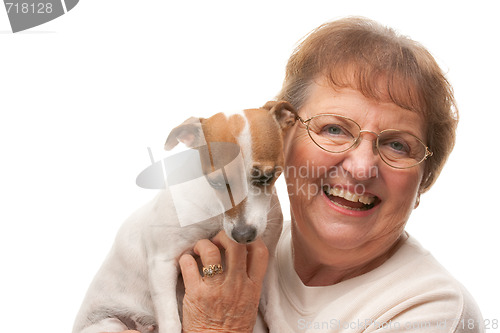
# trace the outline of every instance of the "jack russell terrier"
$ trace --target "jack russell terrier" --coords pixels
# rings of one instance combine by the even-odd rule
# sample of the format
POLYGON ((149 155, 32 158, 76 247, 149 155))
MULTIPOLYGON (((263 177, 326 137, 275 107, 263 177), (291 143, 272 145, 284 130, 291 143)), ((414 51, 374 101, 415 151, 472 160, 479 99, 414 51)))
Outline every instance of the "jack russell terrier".
POLYGON ((271 332, 291 332, 286 323, 280 321, 280 309, 277 303, 277 277, 273 262, 274 249, 281 233, 282 223, 281 209, 273 185, 283 169, 284 160, 282 146, 284 132, 295 123, 297 114, 289 103, 273 101, 258 109, 250 109, 231 115, 220 113, 208 118, 191 118, 172 130, 165 144, 165 149, 170 150, 180 142, 193 149, 200 157, 199 167, 202 179, 211 186, 218 204, 211 203, 198 195, 184 195, 182 205, 175 205, 175 195, 169 183, 154 199, 127 219, 118 233, 111 251, 90 286, 75 322, 73 333, 119 332, 129 329, 134 329, 144 333, 163 333, 182 332, 181 321, 183 287, 178 261, 182 254, 191 251, 198 240, 212 238, 223 228, 230 239, 240 243, 249 243, 261 236, 270 252, 269 265, 262 291, 260 309, 271 332), (196 218, 190 223, 182 223, 180 215, 191 217, 191 212, 205 205, 209 218, 196 218), (228 168, 227 154, 241 157, 240 167, 228 168), (219 166, 214 158, 217 154, 224 162, 219 166), (235 154, 227 147, 238 147, 235 154), (239 184, 228 187, 239 180, 239 184))

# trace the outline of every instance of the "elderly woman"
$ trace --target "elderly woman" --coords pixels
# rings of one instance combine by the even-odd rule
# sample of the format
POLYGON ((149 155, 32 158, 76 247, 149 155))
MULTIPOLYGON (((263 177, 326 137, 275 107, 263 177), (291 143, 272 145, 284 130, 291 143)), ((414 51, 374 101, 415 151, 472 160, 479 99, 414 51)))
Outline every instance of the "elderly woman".
MULTIPOLYGON (((376 330, 446 332, 483 332, 481 314, 469 293, 404 229, 413 209, 418 206, 420 197, 434 183, 454 145, 457 115, 451 87, 433 58, 421 45, 369 20, 356 18, 348 18, 323 25, 311 33, 298 47, 288 62, 285 81, 278 99, 288 101, 297 108, 299 116, 295 125, 285 135, 286 178, 291 206, 291 223, 286 223, 276 251, 279 279, 279 290, 283 316, 295 332, 370 332, 376 330)), ((183 311, 185 332, 266 332, 266 325, 257 309, 262 280, 268 262, 264 244, 258 241, 246 247, 229 241, 221 232, 214 240, 201 240, 194 249, 205 262, 220 262, 219 246, 225 248, 227 272, 214 278, 201 280, 194 258, 184 255, 180 262, 186 287, 183 311)))

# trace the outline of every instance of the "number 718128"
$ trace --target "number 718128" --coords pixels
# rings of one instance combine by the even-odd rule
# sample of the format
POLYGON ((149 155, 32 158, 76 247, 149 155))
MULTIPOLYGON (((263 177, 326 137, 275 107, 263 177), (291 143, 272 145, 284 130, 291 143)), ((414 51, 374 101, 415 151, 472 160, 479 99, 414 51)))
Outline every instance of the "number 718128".
POLYGON ((7 13, 12 13, 11 12, 18 14, 48 14, 52 13, 53 9, 52 7, 52 3, 8 3, 7 1, 6 5, 7 13))

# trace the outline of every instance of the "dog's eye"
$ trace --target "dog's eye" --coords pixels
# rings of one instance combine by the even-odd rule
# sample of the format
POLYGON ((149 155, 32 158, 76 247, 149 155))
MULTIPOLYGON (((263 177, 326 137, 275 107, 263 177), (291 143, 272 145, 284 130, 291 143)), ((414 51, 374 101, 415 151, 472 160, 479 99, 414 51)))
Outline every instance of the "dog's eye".
POLYGON ((226 189, 227 184, 226 183, 224 178, 223 177, 219 178, 211 178, 207 177, 207 180, 210 186, 213 188, 217 190, 226 189))
POLYGON ((274 177, 274 175, 261 175, 257 177, 252 177, 251 183, 255 186, 265 186, 270 185, 270 184, 274 177))
POLYGON ((277 169, 273 166, 254 165, 251 172, 250 179, 250 183, 254 186, 261 186, 259 187, 271 185, 272 182, 277 175, 277 169))

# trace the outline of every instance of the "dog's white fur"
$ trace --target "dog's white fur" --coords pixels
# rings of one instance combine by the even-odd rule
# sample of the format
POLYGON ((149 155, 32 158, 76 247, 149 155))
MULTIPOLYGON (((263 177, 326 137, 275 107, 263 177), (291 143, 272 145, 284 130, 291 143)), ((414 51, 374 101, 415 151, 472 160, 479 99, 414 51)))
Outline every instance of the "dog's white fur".
MULTIPOLYGON (((231 220, 223 214, 195 224, 181 227, 173 216, 176 212, 169 189, 163 190, 151 201, 128 218, 119 231, 111 251, 90 286, 74 325, 73 333, 120 332, 129 329, 134 329, 144 332, 158 332, 163 333, 182 332, 179 310, 182 304, 183 286, 179 273, 178 260, 183 253, 190 251, 198 240, 212 237, 223 228, 230 238, 233 228, 240 222, 231 220)), ((252 222, 257 229, 257 236, 262 236, 271 254, 263 290, 261 310, 271 332, 289 332, 287 324, 279 320, 280 307, 277 303, 277 280, 273 256, 275 247, 281 232, 282 222, 281 209, 275 191, 254 191, 252 185, 248 184, 249 188, 247 200, 238 214, 243 214, 243 219, 252 222)), ((284 130, 295 122, 295 112, 288 103, 272 103, 266 105, 274 121, 278 122, 277 130, 284 130)), ((248 120, 246 120, 245 128, 238 134, 237 141, 244 156, 245 166, 247 176, 252 170, 252 142, 248 120)), ((200 200, 194 195, 192 204, 199 204, 200 200)), ((265 141, 266 135, 257 136, 265 141)), ((258 130, 259 126, 253 126, 252 130, 258 130)))

